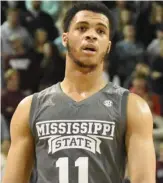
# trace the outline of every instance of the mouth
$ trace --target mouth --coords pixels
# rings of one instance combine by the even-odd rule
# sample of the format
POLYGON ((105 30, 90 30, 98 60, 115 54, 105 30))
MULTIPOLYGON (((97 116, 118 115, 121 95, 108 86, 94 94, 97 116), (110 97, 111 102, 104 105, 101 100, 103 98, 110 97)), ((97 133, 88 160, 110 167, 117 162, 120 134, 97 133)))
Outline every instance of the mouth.
POLYGON ((97 50, 94 46, 87 46, 82 49, 84 53, 89 54, 94 54, 98 51, 97 50))

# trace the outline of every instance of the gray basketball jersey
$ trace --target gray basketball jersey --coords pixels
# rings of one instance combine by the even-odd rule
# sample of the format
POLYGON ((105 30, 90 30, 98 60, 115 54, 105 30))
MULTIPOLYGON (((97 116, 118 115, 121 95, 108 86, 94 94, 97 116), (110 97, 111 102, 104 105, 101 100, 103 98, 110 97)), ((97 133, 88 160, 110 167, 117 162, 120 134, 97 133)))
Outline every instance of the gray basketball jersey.
POLYGON ((62 90, 59 83, 38 93, 34 94, 31 107, 30 122, 31 130, 35 140, 37 183, 122 183, 124 175, 126 155, 125 150, 126 111, 128 90, 114 85, 110 83, 97 93, 80 102, 76 102, 66 95, 62 90))

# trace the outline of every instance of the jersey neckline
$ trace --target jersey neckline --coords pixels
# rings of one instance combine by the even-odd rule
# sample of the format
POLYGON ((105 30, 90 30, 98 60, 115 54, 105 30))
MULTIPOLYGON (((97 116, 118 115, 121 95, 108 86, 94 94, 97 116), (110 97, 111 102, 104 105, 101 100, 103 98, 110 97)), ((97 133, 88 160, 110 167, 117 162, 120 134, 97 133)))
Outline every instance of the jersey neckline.
POLYGON ((65 96, 63 97, 66 97, 69 101, 70 102, 74 105, 78 106, 84 104, 85 104, 89 101, 90 101, 96 97, 102 92, 106 90, 108 87, 109 85, 110 87, 110 82, 108 83, 102 88, 93 94, 86 98, 80 101, 76 101, 65 93, 62 88, 61 86, 61 82, 58 83, 58 88, 61 94, 65 96))

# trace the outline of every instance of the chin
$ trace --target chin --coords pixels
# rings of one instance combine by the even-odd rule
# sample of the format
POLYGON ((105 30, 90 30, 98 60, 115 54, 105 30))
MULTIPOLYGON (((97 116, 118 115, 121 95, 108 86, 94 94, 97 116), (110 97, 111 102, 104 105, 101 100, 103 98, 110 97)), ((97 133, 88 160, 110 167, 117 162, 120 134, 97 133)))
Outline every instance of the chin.
POLYGON ((89 63, 88 58, 86 61, 76 60, 74 61, 76 65, 77 65, 82 68, 87 68, 92 69, 97 67, 97 64, 95 62, 91 62, 91 60, 89 63))

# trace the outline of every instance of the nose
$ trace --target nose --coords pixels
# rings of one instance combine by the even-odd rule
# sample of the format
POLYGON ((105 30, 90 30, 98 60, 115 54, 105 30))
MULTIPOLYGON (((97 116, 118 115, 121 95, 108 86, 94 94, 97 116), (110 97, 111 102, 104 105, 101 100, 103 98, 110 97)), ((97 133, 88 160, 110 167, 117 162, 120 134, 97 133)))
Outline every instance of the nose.
POLYGON ((93 31, 89 31, 86 36, 85 39, 91 41, 96 41, 97 39, 96 33, 93 31))
POLYGON ((87 35, 86 38, 86 40, 92 41, 96 41, 97 39, 97 37, 93 35, 87 35))

